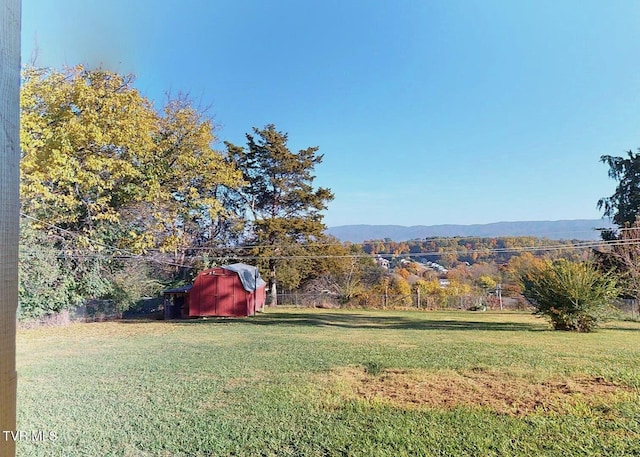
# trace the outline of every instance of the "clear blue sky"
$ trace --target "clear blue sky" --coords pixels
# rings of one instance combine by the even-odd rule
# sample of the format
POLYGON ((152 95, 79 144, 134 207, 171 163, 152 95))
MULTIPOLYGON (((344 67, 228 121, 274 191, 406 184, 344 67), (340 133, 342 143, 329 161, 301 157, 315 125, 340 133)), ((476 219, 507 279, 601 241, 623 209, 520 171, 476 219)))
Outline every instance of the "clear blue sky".
POLYGON ((219 139, 243 145, 245 132, 269 123, 288 133, 292 150, 318 145, 325 161, 317 169, 317 184, 331 188, 336 196, 325 215, 326 225, 365 224, 428 225, 439 224, 468 224, 523 220, 593 219, 602 217, 595 204, 600 197, 611 195, 616 185, 598 159, 603 154, 621 155, 640 146, 640 2, 633 0, 519 0, 215 0, 113 0, 101 2, 82 0, 24 0, 23 5, 23 61, 28 62, 37 43, 39 65, 58 67, 80 63, 138 75, 137 86, 143 94, 161 103, 165 92, 187 92, 211 110, 220 126, 219 139))

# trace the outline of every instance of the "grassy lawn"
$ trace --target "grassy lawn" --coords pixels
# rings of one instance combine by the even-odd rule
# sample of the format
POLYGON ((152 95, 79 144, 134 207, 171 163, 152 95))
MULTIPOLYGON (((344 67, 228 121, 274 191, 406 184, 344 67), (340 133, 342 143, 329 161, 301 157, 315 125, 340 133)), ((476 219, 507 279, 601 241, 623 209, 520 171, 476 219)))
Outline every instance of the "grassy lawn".
POLYGON ((57 440, 18 441, 18 456, 246 456, 321 456, 330 455, 377 456, 604 456, 640 455, 640 323, 614 322, 593 334, 551 332, 544 321, 526 314, 505 313, 365 311, 288 309, 269 312, 249 319, 180 321, 127 321, 71 325, 66 327, 23 330, 18 332, 18 429, 56 433, 57 440))

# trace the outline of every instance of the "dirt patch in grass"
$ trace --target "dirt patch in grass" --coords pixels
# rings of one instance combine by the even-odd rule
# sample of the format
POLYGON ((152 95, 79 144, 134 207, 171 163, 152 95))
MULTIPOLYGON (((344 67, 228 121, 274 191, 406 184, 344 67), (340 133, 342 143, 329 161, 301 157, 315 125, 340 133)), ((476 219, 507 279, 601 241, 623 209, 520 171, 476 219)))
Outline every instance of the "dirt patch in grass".
POLYGON ((385 369, 375 376, 368 373, 365 367, 349 367, 333 370, 328 376, 328 381, 331 391, 338 394, 341 399, 359 399, 405 407, 448 409, 459 407, 483 407, 499 413, 514 416, 521 416, 539 412, 562 412, 579 404, 591 406, 604 405, 638 396, 631 388, 616 385, 601 378, 583 378, 534 382, 521 377, 514 377, 504 373, 498 373, 479 368, 463 372, 448 371, 435 373, 416 370, 385 369))

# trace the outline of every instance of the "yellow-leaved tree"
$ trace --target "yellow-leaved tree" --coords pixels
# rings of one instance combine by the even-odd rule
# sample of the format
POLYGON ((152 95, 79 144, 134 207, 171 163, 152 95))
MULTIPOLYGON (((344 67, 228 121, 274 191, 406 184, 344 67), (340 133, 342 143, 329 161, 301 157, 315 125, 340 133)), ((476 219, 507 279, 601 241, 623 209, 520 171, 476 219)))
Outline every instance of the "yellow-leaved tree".
POLYGON ((185 97, 169 99, 160 113, 133 85, 135 77, 102 70, 90 70, 78 66, 61 70, 28 68, 24 70, 21 98, 21 190, 23 211, 38 219, 108 245, 141 252, 150 247, 181 252, 199 239, 215 236, 213 228, 225 210, 218 197, 223 189, 240 185, 242 175, 211 146, 215 139, 213 123, 185 97))
POLYGON ((237 219, 237 214, 227 208, 223 202, 228 190, 237 188, 243 180, 240 171, 219 152, 211 148, 215 139, 213 123, 184 96, 167 101, 154 126, 154 144, 149 159, 140 165, 144 178, 145 198, 129 206, 127 213, 131 230, 138 239, 144 239, 161 250, 174 253, 176 261, 181 263, 186 249, 196 246, 211 245, 223 231, 231 227, 226 223, 232 220, 234 225, 241 225, 242 221, 237 219))
POLYGON ((152 105, 132 87, 133 78, 104 71, 90 71, 78 66, 61 72, 48 69, 27 68, 23 73, 21 97, 21 192, 23 211, 40 219, 72 231, 95 237, 105 224, 120 223, 120 209, 129 203, 143 198, 143 180, 139 164, 148 160, 154 145, 153 131, 156 118, 152 105))

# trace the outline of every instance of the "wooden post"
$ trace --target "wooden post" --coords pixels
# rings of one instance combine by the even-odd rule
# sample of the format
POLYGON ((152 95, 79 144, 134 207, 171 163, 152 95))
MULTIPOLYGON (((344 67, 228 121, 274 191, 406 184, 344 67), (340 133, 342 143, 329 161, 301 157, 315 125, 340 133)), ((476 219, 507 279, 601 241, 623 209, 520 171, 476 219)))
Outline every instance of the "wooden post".
POLYGON ((256 265, 254 272, 254 280, 253 301, 253 314, 251 315, 255 315, 257 310, 257 284, 258 270, 256 265))
POLYGON ((15 456, 15 443, 10 434, 5 432, 16 430, 16 392, 17 378, 15 360, 16 313, 18 301, 18 277, 19 207, 19 111, 21 0, 0 0, 0 456, 15 456))
POLYGON ((385 286, 384 303, 383 307, 385 310, 388 304, 388 284, 386 285, 385 286))

